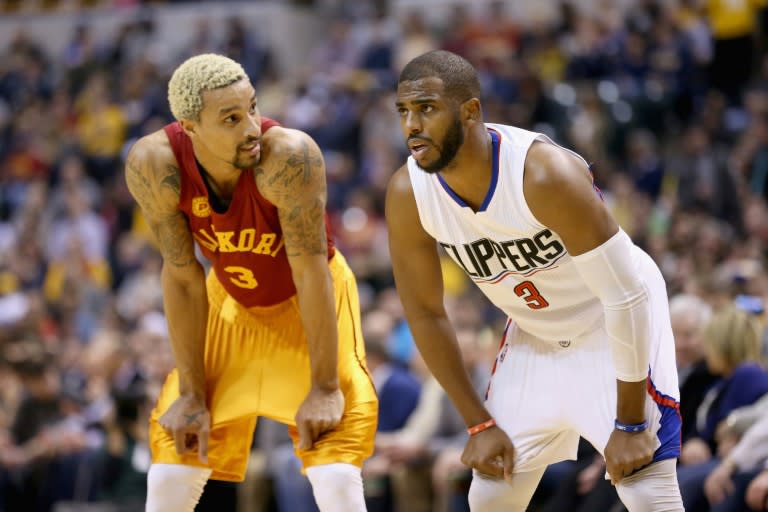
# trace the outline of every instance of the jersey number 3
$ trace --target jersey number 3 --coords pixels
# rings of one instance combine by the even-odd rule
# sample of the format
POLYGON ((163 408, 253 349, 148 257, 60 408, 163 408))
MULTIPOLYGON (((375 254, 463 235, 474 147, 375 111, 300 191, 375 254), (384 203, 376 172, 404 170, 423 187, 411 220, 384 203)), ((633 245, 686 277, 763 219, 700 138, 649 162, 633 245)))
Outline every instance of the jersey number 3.
POLYGON ((514 290, 515 294, 524 300, 529 308, 536 310, 548 307, 549 305, 548 301, 543 297, 535 286, 531 281, 524 281, 515 286, 514 290))
POLYGON ((258 283, 254 276, 253 272, 249 269, 241 266, 226 266, 224 271, 233 275, 230 279, 231 282, 239 287, 247 289, 253 289, 257 287, 258 283))

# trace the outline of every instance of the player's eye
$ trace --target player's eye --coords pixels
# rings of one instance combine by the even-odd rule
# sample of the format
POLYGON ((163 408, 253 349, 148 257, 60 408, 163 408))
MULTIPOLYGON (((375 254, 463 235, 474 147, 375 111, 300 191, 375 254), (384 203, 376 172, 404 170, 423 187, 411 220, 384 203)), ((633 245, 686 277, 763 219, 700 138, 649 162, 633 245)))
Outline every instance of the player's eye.
POLYGON ((421 109, 423 113, 430 113, 435 108, 431 105, 423 105, 421 109))

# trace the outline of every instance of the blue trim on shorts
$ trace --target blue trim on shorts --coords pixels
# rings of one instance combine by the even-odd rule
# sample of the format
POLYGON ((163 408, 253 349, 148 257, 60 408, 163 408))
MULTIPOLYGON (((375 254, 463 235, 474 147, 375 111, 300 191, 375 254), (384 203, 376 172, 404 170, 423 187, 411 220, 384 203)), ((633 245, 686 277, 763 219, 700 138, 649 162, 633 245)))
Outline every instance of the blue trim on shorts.
POLYGON ((682 419, 679 410, 679 402, 673 398, 669 396, 659 392, 649 375, 648 378, 648 390, 661 413, 660 428, 656 434, 661 444, 654 454, 652 462, 655 462, 667 459, 678 458, 681 452, 681 437, 682 419))

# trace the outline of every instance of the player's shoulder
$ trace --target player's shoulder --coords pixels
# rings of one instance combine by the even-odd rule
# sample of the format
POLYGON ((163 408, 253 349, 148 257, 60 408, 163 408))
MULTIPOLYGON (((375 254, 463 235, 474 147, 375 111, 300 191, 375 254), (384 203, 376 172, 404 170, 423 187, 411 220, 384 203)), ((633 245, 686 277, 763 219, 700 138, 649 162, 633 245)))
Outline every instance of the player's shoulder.
POLYGON ((163 212, 167 213, 176 211, 180 195, 181 183, 179 166, 168 138, 162 129, 138 139, 130 148, 125 163, 125 178, 128 189, 147 215, 153 215, 163 212))
POLYGON ((161 129, 146 135, 136 140, 130 148, 127 157, 127 164, 150 170, 152 169, 165 168, 170 165, 177 165, 176 158, 167 135, 164 130, 161 129))
POLYGON ((306 154, 314 152, 320 153, 318 145, 310 135, 303 131, 277 125, 273 126, 262 135, 262 147, 267 158, 274 158, 278 160, 297 154, 306 154))
POLYGON ((575 180, 582 180, 589 175, 584 170, 584 162, 572 153, 557 145, 545 141, 537 140, 531 144, 525 159, 525 179, 526 187, 547 188, 557 189, 563 186, 567 186, 575 180))
POLYGON ((387 197, 391 197, 402 200, 412 198, 414 197, 413 187, 408 169, 407 164, 404 164, 392 174, 389 180, 386 193, 387 197))
POLYGON ((276 206, 284 205, 308 194, 315 194, 326 189, 325 170, 322 152, 312 137, 303 131, 279 126, 273 126, 261 135, 261 159, 254 171, 257 184, 262 195, 276 206))
POLYGON ((420 221, 413 187, 407 165, 404 165, 395 171, 388 182, 385 201, 385 215, 390 226, 397 226, 398 229, 412 229, 420 225, 420 221))

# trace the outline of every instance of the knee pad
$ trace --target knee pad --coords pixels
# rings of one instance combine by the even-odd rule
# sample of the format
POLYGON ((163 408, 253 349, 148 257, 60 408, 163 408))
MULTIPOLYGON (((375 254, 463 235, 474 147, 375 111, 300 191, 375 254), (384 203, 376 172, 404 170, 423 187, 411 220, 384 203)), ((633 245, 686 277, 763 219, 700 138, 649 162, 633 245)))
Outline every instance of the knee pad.
POLYGON ((201 468, 178 464, 151 464, 147 478, 147 493, 146 512, 163 512, 172 510, 179 512, 193 512, 202 494, 204 487, 212 472, 210 468, 201 468))
POLYGON ((364 499, 362 478, 360 468, 350 464, 342 463, 335 463, 308 467, 306 472, 312 486, 314 498, 321 512, 364 512, 366 508, 364 499))

